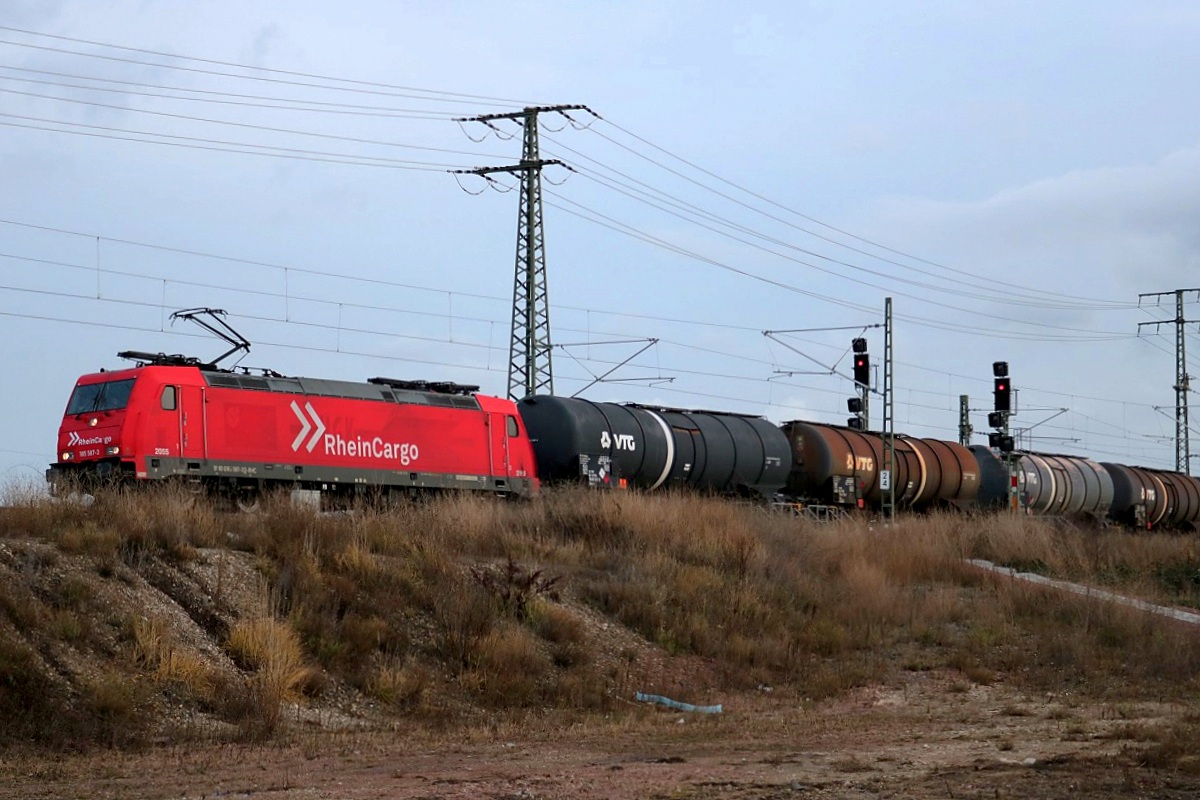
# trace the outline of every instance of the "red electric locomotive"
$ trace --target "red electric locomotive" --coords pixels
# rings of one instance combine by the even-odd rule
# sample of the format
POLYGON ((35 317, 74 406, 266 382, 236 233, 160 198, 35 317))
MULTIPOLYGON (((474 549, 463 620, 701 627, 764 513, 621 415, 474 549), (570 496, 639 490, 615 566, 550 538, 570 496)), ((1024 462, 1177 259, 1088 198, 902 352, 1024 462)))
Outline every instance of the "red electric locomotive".
POLYGON ((533 449, 513 402, 476 393, 477 386, 374 378, 365 383, 238 373, 182 356, 128 352, 119 355, 139 362, 134 368, 86 375, 78 379, 58 433, 58 459, 46 475, 53 484, 68 476, 82 479, 129 478, 150 481, 178 480, 192 487, 225 492, 243 504, 255 502, 261 491, 275 487, 341 493, 466 489, 525 496, 538 489, 533 449))

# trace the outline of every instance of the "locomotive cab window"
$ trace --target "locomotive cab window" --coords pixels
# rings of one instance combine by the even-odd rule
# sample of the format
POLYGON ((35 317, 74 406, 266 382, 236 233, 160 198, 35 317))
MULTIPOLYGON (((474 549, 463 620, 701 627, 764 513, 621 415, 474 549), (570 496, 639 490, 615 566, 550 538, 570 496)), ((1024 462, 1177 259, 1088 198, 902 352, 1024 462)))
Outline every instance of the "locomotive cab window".
POLYGON ((165 386, 162 391, 161 398, 161 407, 163 410, 170 411, 176 410, 176 387, 172 386, 165 386))
POLYGON ((509 415, 507 418, 507 435, 510 437, 515 437, 519 436, 519 430, 517 420, 515 416, 509 415))
POLYGON ((120 410, 126 407, 135 379, 128 379, 103 383, 89 384, 77 386, 71 397, 66 412, 67 416, 93 412, 120 410))

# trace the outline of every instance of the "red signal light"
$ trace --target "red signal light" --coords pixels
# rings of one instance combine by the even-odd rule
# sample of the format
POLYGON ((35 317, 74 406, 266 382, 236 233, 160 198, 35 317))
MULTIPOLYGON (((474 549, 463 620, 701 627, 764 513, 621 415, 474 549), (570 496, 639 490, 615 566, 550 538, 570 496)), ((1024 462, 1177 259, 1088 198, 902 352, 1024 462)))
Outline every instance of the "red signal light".
POLYGON ((866 386, 870 386, 870 366, 869 355, 865 353, 855 355, 854 362, 853 376, 856 383, 866 386))
POLYGON ((996 378, 994 381, 994 396, 995 402, 994 407, 996 411, 1000 411, 1007 412, 1011 411, 1011 386, 1008 378, 996 378))

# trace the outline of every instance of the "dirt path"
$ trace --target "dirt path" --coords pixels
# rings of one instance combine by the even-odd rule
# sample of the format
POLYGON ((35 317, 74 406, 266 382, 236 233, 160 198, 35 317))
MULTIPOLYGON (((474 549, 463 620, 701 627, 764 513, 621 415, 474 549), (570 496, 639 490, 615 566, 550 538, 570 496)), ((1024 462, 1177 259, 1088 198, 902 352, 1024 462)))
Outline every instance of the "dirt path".
POLYGON ((608 720, 566 722, 554 714, 523 724, 436 733, 424 729, 391 733, 330 731, 308 726, 294 726, 287 745, 166 747, 138 754, 108 752, 57 759, 9 755, 0 760, 0 798, 45 799, 56 798, 269 798, 273 800, 396 798, 546 799, 553 798, 1008 798, 1200 797, 1200 774, 1147 766, 1138 755, 1183 709, 1169 704, 1094 704, 1067 697, 1030 697, 1001 686, 970 686, 954 675, 912 673, 899 686, 866 688, 836 702, 813 704, 767 692, 729 699, 721 716, 690 715, 642 706, 608 720))

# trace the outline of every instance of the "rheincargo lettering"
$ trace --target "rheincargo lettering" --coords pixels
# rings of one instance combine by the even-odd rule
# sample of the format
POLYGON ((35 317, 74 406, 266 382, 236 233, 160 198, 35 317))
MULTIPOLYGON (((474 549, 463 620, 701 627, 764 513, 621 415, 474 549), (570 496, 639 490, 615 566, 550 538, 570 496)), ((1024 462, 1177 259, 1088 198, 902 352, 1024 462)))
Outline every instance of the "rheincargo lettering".
POLYGON ((377 436, 372 439, 358 438, 347 439, 338 434, 327 433, 324 437, 324 447, 326 455, 331 455, 355 458, 368 458, 398 460, 401 465, 407 466, 419 457, 418 445, 410 443, 388 442, 377 436))

